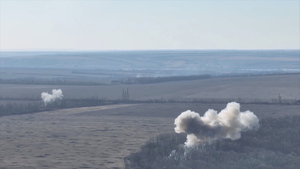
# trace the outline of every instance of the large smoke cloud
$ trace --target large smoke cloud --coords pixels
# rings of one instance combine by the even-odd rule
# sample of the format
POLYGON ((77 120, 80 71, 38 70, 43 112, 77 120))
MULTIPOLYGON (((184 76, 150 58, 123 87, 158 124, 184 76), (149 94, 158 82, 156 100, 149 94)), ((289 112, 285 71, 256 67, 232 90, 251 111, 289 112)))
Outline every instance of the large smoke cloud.
POLYGON ((62 91, 61 89, 53 89, 52 92, 52 94, 46 93, 48 92, 43 92, 41 93, 41 97, 44 103, 44 105, 46 105, 53 102, 58 99, 62 99, 63 96, 62 91))
POLYGON ((227 104, 226 108, 219 113, 213 109, 209 109, 202 117, 197 113, 189 110, 181 113, 175 120, 175 133, 187 133, 187 140, 185 143, 186 146, 190 147, 198 144, 202 142, 209 142, 218 139, 228 139, 235 140, 241 138, 241 132, 245 131, 259 128, 259 120, 256 115, 252 112, 248 110, 244 112, 240 112, 240 103, 232 102, 227 104))

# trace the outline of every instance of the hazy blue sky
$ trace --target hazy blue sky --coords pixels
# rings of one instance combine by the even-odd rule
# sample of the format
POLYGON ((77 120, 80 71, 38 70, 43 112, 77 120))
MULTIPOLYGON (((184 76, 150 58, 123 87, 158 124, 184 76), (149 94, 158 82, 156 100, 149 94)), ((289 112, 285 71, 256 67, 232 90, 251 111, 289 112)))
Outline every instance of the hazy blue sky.
POLYGON ((35 0, 14 1, 10 0, 0 0, 0 50, 129 50, 160 49, 299 49, 299 27, 300 21, 299 0, 281 0, 277 1, 271 0, 264 1, 260 0, 250 1, 173 1, 161 1, 155 0, 151 1, 141 0, 132 1, 98 0, 89 1, 85 0, 63 0, 59 1, 35 0))

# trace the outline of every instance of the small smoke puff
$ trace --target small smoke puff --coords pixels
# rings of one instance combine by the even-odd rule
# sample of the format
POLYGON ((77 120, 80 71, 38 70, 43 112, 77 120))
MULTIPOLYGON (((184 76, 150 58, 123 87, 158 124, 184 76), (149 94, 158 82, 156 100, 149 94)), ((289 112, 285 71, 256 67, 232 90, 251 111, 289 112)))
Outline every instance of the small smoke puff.
POLYGON ((209 109, 202 117, 197 113, 190 110, 181 113, 175 120, 174 124, 176 125, 175 130, 176 133, 187 133, 187 140, 185 143, 186 146, 190 147, 198 144, 202 142, 209 142, 218 139, 228 139, 235 140, 241 138, 241 132, 249 130, 258 129, 259 127, 259 120, 256 115, 252 112, 248 110, 244 112, 240 112, 240 103, 232 102, 227 104, 226 108, 219 113, 213 109, 209 109))
POLYGON ((61 89, 53 89, 52 92, 52 94, 46 93, 48 92, 43 92, 41 93, 41 97, 45 105, 46 105, 53 102, 58 99, 62 99, 63 96, 62 91, 61 89))

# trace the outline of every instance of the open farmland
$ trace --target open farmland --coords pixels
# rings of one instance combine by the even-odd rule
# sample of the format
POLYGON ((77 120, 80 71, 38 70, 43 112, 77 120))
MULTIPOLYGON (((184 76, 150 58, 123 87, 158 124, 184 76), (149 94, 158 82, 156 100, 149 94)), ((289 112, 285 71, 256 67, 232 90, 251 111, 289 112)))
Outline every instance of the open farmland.
POLYGON ((0 0, 0 169, 300 169, 300 26, 300 1, 270 1, 266 0, 252 1, 198 1, 194 0, 164 1, 55 0, 0 0))
MULTIPOLYGON (((155 104, 121 105, 104 106, 66 109, 55 111, 13 116, 0 117, 1 138, 0 143, 0 166, 9 169, 44 168, 98 168, 107 169, 124 167, 123 158, 136 151, 150 138, 162 133, 172 133, 174 127, 173 123, 175 118, 183 111, 190 109, 203 114, 208 108, 213 108, 219 111, 225 107, 225 104, 207 104, 178 103, 174 104, 155 104)), ((267 117, 275 117, 289 115, 299 115, 300 105, 261 105, 243 104, 241 110, 251 110, 261 119, 267 117)))
MULTIPOLYGON (((33 52, 14 52, 4 51, 0 52, 1 62, 4 68, 43 68, 56 69, 52 74, 55 78, 57 69, 62 69, 99 70, 126 70, 132 70, 136 71, 141 75, 163 76, 172 74, 177 75, 204 74, 212 74, 226 72, 249 72, 256 73, 261 71, 264 72, 281 72, 285 71, 292 72, 299 72, 299 66, 297 63, 299 54, 299 50, 158 50, 154 51, 110 51, 80 52, 76 51, 72 52, 53 52, 55 51, 33 52)), ((65 73, 59 73, 59 75, 65 75, 65 73)), ((37 74, 41 75, 39 71, 37 74)))
POLYGON ((41 93, 47 91, 49 92, 53 89, 62 89, 65 98, 87 98, 94 97, 110 99, 121 99, 122 93, 122 89, 129 89, 130 99, 135 100, 162 99, 166 100, 173 99, 212 99, 241 99, 244 101, 251 101, 258 100, 271 102, 272 99, 277 99, 280 95, 283 99, 300 100, 300 78, 299 74, 293 74, 291 75, 275 75, 261 76, 216 78, 188 81, 167 82, 152 84, 117 85, 99 86, 67 85, 39 85, 1 84, 0 91, 2 98, 32 98, 39 99, 41 93))
MULTIPOLYGON (((174 119, 183 111, 190 109, 202 114, 211 108, 220 111, 225 107, 226 103, 198 103, 155 103, 133 104, 123 104, 103 106, 75 108, 12 116, 5 116, 0 118, 0 167, 11 169, 42 168, 101 168, 105 169, 114 168, 124 168, 123 158, 138 150, 147 140, 162 133, 174 133, 174 119)), ((243 101, 259 99, 264 100, 278 99, 279 95, 284 99, 299 100, 299 74, 291 75, 277 75, 242 77, 217 78, 189 81, 167 82, 157 84, 133 85, 88 86, 80 85, 17 85, 1 84, 1 98, 13 98, 17 100, 1 100, 7 102, 27 102, 31 97, 33 101, 39 101, 41 92, 50 91, 55 88, 61 88, 65 98, 84 98, 95 97, 111 99, 121 99, 122 89, 129 88, 130 99, 140 100, 155 99, 163 100, 174 99, 208 99, 223 98, 229 100, 239 98, 243 101)), ((276 104, 245 104, 241 105, 241 111, 251 110, 261 119, 268 117, 280 117, 288 115, 300 115, 300 105, 276 104)))

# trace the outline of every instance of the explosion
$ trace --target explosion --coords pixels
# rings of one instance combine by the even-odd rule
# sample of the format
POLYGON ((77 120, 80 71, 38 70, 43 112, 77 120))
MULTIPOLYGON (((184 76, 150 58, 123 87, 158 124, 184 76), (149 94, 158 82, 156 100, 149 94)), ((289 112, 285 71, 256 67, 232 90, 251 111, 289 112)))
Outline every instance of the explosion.
POLYGON ((187 133, 187 140, 185 144, 188 148, 198 144, 202 142, 210 142, 214 140, 221 139, 227 139, 236 140, 241 138, 241 132, 249 130, 258 129, 259 127, 259 120, 256 115, 252 112, 248 110, 244 112, 240 112, 240 103, 232 102, 227 104, 226 108, 219 113, 213 109, 209 109, 202 117, 197 113, 190 110, 181 113, 175 120, 175 133, 187 133))
POLYGON ((48 104, 53 102, 58 99, 62 99, 63 96, 62 91, 61 89, 53 89, 52 92, 52 94, 46 93, 48 92, 43 92, 41 93, 41 97, 43 101, 45 106, 48 104))

